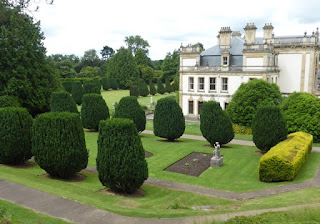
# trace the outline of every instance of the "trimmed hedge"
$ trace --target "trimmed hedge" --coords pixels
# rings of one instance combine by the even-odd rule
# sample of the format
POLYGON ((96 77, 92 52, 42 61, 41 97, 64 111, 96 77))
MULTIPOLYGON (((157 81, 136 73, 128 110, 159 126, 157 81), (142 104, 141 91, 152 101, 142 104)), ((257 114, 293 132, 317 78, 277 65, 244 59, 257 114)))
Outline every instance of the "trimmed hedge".
POLYGON ((10 107, 6 107, 4 108, 0 108, 0 163, 9 164, 19 164, 23 163, 32 157, 31 147, 31 135, 32 121, 33 123, 32 117, 28 112, 26 108, 10 107))
POLYGON ((110 89, 110 85, 109 80, 108 78, 102 78, 101 81, 101 83, 103 90, 106 90, 110 89))
POLYGON ((32 139, 32 150, 36 163, 49 174, 54 177, 67 178, 71 177, 83 169, 87 168, 88 158, 88 152, 86 148, 84 133, 79 116, 75 113, 63 112, 59 113, 55 112, 40 114, 35 120, 32 129, 33 138, 32 139))
POLYGON ((208 102, 204 102, 202 106, 202 110, 200 116, 200 129, 204 138, 213 146, 217 141, 221 145, 229 143, 234 137, 234 134, 231 121, 227 114, 222 109, 219 102, 210 101, 208 102))
POLYGON ((152 81, 150 81, 150 93, 151 95, 155 95, 157 92, 157 91, 152 81))
POLYGON ((85 91, 85 94, 95 93, 96 94, 101 94, 101 86, 99 85, 96 84, 98 83, 95 83, 92 81, 88 82, 87 82, 83 84, 83 87, 85 91))
POLYGON ((288 139, 287 139, 279 143, 275 146, 270 149, 260 160, 259 165, 259 179, 264 182, 269 182, 290 181, 294 179, 299 172, 302 167, 307 160, 308 156, 312 149, 313 136, 309 134, 302 132, 298 132, 288 135, 288 139))
POLYGON ((0 96, 0 107, 21 107, 21 103, 20 105, 18 98, 14 96, 2 95, 4 96, 0 96))
POLYGON ((139 92, 140 96, 145 97, 149 95, 149 90, 146 83, 143 81, 141 81, 139 85, 139 92))
POLYGON ((116 90, 120 87, 119 86, 118 82, 116 78, 109 78, 110 88, 114 90, 116 90))
POLYGON ((138 97, 139 95, 139 91, 138 86, 134 85, 133 84, 130 88, 129 94, 131 95, 129 96, 133 96, 138 97))
POLYGON ((82 98, 85 93, 85 91, 80 81, 77 81, 72 83, 72 97, 74 100, 76 104, 81 105, 82 103, 82 98))
POLYGON ((77 108, 76 104, 73 99, 68 92, 62 91, 64 92, 54 92, 51 94, 50 103, 50 108, 51 112, 64 112, 79 113, 77 108))
POLYGON ((139 132, 141 132, 145 130, 146 122, 146 118, 144 110, 141 107, 138 102, 136 97, 132 96, 122 97, 121 99, 115 110, 114 118, 125 118, 133 120, 135 124, 138 131, 139 132))
POLYGON ((157 92, 160 94, 164 94, 165 93, 165 89, 160 79, 158 79, 157 82, 157 92))
POLYGON ((171 83, 170 85, 170 81, 171 80, 167 79, 165 81, 165 92, 171 93, 173 91, 172 88, 171 83))
POLYGON ((110 117, 109 110, 109 109, 105 101, 100 94, 96 94, 92 93, 94 94, 85 94, 83 97, 82 102, 81 113, 81 117, 83 125, 84 128, 96 130, 97 131, 99 127, 99 124, 100 120, 105 120, 109 118, 110 117))
POLYGON ((286 123, 281 114, 279 106, 262 106, 258 108, 253 121, 252 130, 253 136, 253 140, 257 148, 264 152, 268 151, 272 147, 279 143, 287 138, 287 134, 286 123))
POLYGON ((145 159, 145 153, 138 133, 132 120, 126 119, 114 118, 105 121, 101 121, 99 128, 97 162, 97 168, 100 182, 105 186, 116 192, 132 193, 137 189, 139 189, 148 177, 148 170, 147 163, 145 159))
POLYGON ((65 81, 61 83, 63 84, 62 85, 67 92, 71 94, 72 92, 72 81, 65 81))
POLYGON ((182 136, 185 130, 185 119, 183 115, 182 110, 174 98, 168 97, 160 99, 159 99, 155 108, 153 124, 154 133, 156 136, 168 139, 170 141, 172 141, 182 136))

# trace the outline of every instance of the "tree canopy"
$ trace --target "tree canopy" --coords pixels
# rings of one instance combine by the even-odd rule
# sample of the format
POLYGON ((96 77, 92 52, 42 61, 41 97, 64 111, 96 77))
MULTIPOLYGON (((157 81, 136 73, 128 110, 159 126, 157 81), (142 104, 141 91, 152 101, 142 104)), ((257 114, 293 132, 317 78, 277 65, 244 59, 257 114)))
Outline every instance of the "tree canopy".
POLYGON ((114 52, 113 48, 110 47, 106 45, 107 46, 104 46, 102 50, 100 52, 101 55, 103 60, 107 60, 112 57, 115 52, 114 52))
POLYGON ((8 6, 7 2, 0 1, 0 59, 0 95, 8 95, 17 96, 22 106, 27 108, 30 113, 34 116, 39 113, 49 111, 49 100, 52 92, 58 89, 60 85, 54 66, 46 58, 46 50, 42 43, 44 36, 41 31, 39 22, 34 23, 33 18, 22 12, 20 7, 16 7, 8 6))
POLYGON ((131 51, 134 56, 139 48, 140 49, 147 55, 149 52, 148 47, 150 47, 150 46, 147 40, 144 40, 141 36, 137 35, 135 36, 129 36, 125 37, 125 42, 129 51, 131 51))
POLYGON ((174 50, 172 54, 171 53, 167 53, 166 57, 163 61, 161 68, 163 72, 163 77, 162 77, 165 81, 166 79, 173 80, 174 78, 174 77, 179 75, 180 57, 178 51, 174 50))

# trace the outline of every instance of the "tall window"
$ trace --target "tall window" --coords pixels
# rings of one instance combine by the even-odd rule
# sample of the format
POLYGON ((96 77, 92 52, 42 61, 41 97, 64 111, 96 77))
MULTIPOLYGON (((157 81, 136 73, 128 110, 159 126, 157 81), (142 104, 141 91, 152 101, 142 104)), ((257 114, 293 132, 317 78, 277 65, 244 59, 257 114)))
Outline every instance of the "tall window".
POLYGON ((193 102, 194 101, 189 100, 189 114, 193 114, 194 109, 193 102))
POLYGON ((205 78, 201 77, 199 79, 199 90, 201 91, 202 90, 203 92, 204 88, 204 79, 205 78))
POLYGON ((222 91, 228 91, 228 78, 222 78, 222 91))
POLYGON ((194 88, 194 78, 193 77, 189 77, 189 90, 193 90, 194 88))
POLYGON ((198 112, 199 116, 202 110, 202 106, 203 102, 202 101, 198 101, 198 112))
POLYGON ((223 57, 223 65, 227 65, 228 63, 228 57, 223 57))
POLYGON ((211 91, 215 91, 216 89, 216 78, 210 78, 210 83, 209 90, 211 91))

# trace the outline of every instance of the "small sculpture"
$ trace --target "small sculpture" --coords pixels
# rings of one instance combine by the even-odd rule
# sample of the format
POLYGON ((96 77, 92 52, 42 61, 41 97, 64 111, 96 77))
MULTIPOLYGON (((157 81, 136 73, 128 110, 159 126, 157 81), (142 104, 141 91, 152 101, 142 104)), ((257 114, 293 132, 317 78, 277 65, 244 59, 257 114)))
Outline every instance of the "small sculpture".
POLYGON ((210 166, 213 167, 220 167, 222 165, 223 161, 223 156, 220 155, 220 146, 219 142, 217 142, 214 144, 215 150, 213 152, 213 157, 211 159, 210 166))

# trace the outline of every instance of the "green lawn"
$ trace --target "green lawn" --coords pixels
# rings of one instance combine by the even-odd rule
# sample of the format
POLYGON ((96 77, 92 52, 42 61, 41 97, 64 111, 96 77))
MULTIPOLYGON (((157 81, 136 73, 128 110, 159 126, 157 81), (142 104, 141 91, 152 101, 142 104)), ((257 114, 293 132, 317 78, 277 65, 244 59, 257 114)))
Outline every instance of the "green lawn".
MULTIPOLYGON (((311 153, 307 162, 293 182, 273 183, 266 183, 258 181, 258 166, 261 156, 258 149, 254 147, 228 144, 229 148, 221 148, 221 154, 224 155, 224 162, 222 167, 218 168, 210 168, 198 177, 191 176, 165 171, 164 169, 192 152, 197 152, 212 153, 213 148, 204 147, 209 144, 205 141, 201 141, 186 139, 180 139, 180 142, 173 143, 169 142, 157 141, 161 138, 146 134, 141 134, 141 139, 145 150, 155 154, 147 159, 150 177, 162 179, 217 189, 239 192, 243 192, 273 187, 281 185, 300 182, 314 178, 320 162, 320 153, 311 153)), ((86 132, 86 138, 87 146, 90 151, 89 166, 95 166, 95 162, 97 151, 97 132, 86 132)))
MULTIPOLYGON (((58 219, 39 213, 35 212, 30 209, 27 209, 21 206, 2 200, 0 200, 0 210, 5 209, 6 211, 5 216, 6 218, 14 223, 33 224, 39 223, 52 224, 64 224, 68 223, 68 222, 58 219)), ((1 217, 0 219, 0 223, 6 224, 4 223, 6 222, 1 222, 1 217)))

